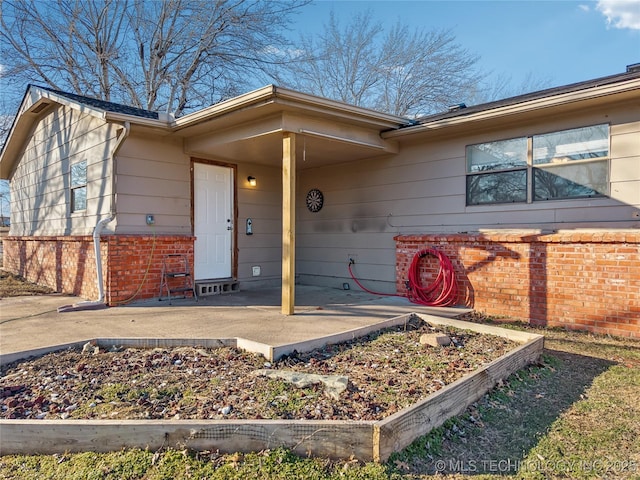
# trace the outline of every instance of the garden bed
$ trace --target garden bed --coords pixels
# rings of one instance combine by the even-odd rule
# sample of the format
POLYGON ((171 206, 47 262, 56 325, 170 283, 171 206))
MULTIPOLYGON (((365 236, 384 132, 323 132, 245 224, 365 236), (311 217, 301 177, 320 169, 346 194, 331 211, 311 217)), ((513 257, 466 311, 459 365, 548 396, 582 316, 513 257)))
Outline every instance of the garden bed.
POLYGON ((305 352, 305 344, 280 348, 290 353, 270 362, 260 355, 235 348, 231 341, 222 341, 215 350, 204 345, 174 346, 157 344, 151 349, 129 348, 113 341, 88 343, 82 348, 61 350, 36 359, 5 365, 1 381, 3 438, 12 438, 11 445, 3 441, 2 452, 13 453, 96 450, 105 451, 131 446, 155 448, 180 444, 203 450, 237 451, 258 450, 284 445, 302 454, 384 460, 389 454, 463 410, 500 380, 538 357, 542 348, 542 336, 428 316, 409 315, 395 328, 305 352), (255 374, 260 369, 347 377, 347 389, 333 399, 321 384, 298 388, 282 380, 255 374), (427 347, 420 344, 420 336, 437 331, 447 333, 453 342, 447 347, 427 347))

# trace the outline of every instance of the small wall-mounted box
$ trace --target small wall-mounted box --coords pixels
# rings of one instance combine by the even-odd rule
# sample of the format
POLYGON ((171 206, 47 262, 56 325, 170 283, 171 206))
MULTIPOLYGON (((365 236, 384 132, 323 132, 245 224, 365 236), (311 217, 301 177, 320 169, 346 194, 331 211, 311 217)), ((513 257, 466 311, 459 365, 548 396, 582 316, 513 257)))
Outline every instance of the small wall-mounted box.
POLYGON ((261 274, 261 267, 259 266, 252 266, 252 276, 260 276, 261 274))
POLYGON ((155 218, 153 214, 147 214, 146 217, 146 223, 147 225, 151 225, 155 224, 155 218))

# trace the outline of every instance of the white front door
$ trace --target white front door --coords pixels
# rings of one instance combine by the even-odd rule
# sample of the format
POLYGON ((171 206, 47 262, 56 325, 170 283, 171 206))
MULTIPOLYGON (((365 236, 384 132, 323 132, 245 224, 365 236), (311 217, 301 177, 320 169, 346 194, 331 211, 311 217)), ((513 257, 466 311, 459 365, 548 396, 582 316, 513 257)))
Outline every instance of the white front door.
POLYGON ((196 280, 228 278, 232 276, 233 213, 233 169, 228 167, 198 163, 194 163, 194 234, 196 238, 194 250, 195 261, 194 274, 196 280))

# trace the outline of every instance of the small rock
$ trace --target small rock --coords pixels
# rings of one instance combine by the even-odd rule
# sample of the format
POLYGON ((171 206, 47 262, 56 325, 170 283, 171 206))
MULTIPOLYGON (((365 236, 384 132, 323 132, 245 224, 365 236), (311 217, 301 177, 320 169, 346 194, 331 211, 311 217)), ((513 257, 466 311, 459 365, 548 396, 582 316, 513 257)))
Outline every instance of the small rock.
POLYGON ((267 368, 271 368, 272 366, 273 365, 269 362, 264 362, 264 367, 267 368))
POLYGON ((226 406, 222 408, 218 411, 223 415, 228 415, 232 410, 232 406, 226 406))
POLYGON ((421 335, 419 340, 421 345, 428 346, 435 346, 433 347, 442 346, 447 346, 451 344, 451 340, 449 336, 443 334, 439 334, 435 333, 436 334, 425 334, 421 335))
POLYGON ((181 366, 183 362, 181 361, 183 360, 177 359, 179 360, 175 360, 174 365, 179 366, 181 366))
POLYGON ((280 370, 270 370, 264 369, 254 371, 252 375, 259 376, 264 376, 270 378, 277 378, 292 384, 298 388, 304 388, 310 385, 320 383, 324 385, 326 394, 333 399, 338 400, 340 394, 347 389, 349 379, 345 376, 335 375, 328 375, 312 374, 294 371, 280 370))
POLYGON ((83 345, 82 352, 82 354, 93 354, 94 352, 94 344, 91 342, 87 342, 87 343, 83 345))

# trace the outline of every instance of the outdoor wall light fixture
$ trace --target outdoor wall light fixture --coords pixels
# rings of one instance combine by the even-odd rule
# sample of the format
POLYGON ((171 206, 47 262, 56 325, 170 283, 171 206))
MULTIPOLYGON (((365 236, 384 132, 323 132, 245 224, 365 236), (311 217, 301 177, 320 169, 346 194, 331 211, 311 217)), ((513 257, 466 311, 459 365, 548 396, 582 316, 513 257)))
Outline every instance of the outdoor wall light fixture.
POLYGON ((251 176, 248 176, 247 179, 250 186, 254 187, 257 185, 257 181, 255 177, 251 176))

